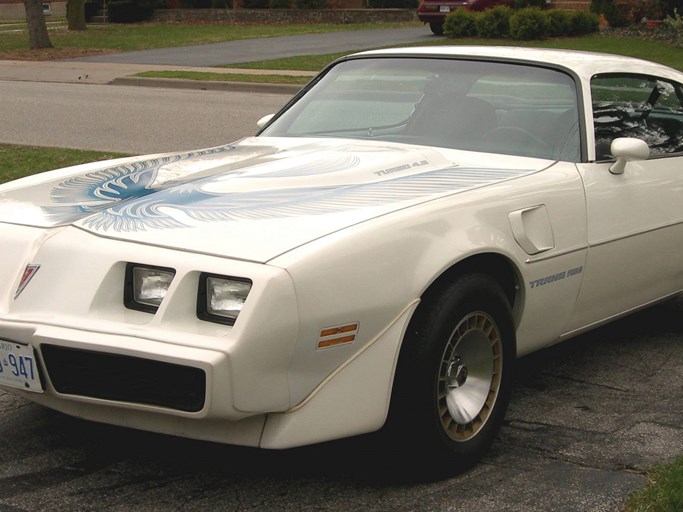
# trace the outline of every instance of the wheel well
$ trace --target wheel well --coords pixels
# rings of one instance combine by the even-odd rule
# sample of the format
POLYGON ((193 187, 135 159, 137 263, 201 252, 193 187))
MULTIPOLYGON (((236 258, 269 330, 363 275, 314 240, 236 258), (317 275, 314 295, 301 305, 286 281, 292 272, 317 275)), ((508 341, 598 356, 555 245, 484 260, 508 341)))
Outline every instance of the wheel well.
MULTIPOLYGON (((491 277, 500 287, 508 301, 513 314, 513 324, 517 323, 522 300, 520 294, 522 278, 515 265, 503 255, 492 253, 486 253, 472 256, 453 265, 436 278, 423 293, 419 304, 411 319, 401 347, 396 369, 387 421, 390 426, 394 424, 396 415, 396 400, 412 392, 411 384, 399 377, 404 374, 414 358, 415 350, 419 349, 415 341, 420 334, 421 327, 429 314, 430 306, 449 285, 462 276, 470 274, 483 274, 491 277)), ((516 353, 516 341, 513 336, 513 353, 516 353)))
POLYGON ((421 304, 428 303, 430 299, 447 285, 462 275, 474 273, 489 275, 498 283, 507 298, 514 316, 514 312, 518 310, 520 283, 519 273, 509 259, 499 254, 488 253, 472 256, 457 263, 445 271, 426 289, 421 298, 421 304))

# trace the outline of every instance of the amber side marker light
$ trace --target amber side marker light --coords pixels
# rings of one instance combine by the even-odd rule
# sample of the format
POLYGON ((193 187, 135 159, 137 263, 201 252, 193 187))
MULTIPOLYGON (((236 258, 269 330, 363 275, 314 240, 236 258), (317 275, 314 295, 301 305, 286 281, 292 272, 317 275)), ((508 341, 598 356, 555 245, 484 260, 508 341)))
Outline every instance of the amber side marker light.
POLYGON ((359 323, 355 322, 355 323, 332 327, 329 327, 321 330, 317 344, 317 349, 327 348, 344 344, 351 343, 355 340, 358 333, 359 323))

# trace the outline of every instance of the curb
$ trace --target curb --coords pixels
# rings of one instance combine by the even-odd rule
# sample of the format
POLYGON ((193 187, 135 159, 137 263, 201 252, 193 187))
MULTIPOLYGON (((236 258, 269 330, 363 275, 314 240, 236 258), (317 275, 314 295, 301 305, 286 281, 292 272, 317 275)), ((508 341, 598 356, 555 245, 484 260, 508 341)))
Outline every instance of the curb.
POLYGON ((118 85, 152 87, 180 89, 209 90, 245 92, 260 92, 264 93, 293 95, 299 92, 303 87, 302 85, 284 84, 260 83, 225 81, 212 81, 164 78, 134 77, 118 77, 108 83, 111 85, 118 85))

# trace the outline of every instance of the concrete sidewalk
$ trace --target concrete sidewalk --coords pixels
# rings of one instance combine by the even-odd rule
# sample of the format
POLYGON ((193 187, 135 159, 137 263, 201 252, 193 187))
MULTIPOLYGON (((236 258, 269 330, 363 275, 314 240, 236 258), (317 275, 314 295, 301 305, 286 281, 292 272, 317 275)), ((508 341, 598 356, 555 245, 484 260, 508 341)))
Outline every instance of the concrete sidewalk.
POLYGON ((95 62, 59 61, 22 61, 0 60, 0 80, 15 81, 92 84, 107 84, 221 90, 257 90, 267 92, 280 92, 290 94, 300 89, 300 85, 266 84, 246 82, 187 80, 156 78, 139 78, 132 75, 147 71, 189 71, 231 74, 278 75, 313 77, 316 72, 277 70, 255 70, 231 68, 203 67, 194 67, 171 65, 133 64, 95 62))

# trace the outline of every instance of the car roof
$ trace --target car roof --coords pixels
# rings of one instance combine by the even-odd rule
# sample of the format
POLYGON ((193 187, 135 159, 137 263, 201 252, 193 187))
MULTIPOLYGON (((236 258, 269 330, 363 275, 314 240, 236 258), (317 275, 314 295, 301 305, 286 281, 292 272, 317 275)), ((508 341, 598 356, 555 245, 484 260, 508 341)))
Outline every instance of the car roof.
POLYGON ((510 61, 525 63, 535 63, 563 67, 573 71, 583 79, 588 80, 595 74, 604 73, 626 72, 653 75, 683 81, 683 73, 669 67, 648 61, 624 56, 594 52, 554 49, 517 47, 511 46, 445 46, 429 46, 398 48, 366 51, 354 54, 354 56, 413 56, 456 57, 510 61))

